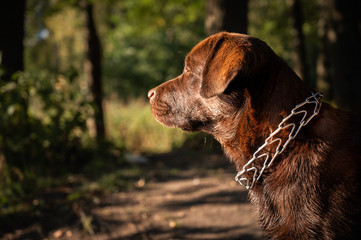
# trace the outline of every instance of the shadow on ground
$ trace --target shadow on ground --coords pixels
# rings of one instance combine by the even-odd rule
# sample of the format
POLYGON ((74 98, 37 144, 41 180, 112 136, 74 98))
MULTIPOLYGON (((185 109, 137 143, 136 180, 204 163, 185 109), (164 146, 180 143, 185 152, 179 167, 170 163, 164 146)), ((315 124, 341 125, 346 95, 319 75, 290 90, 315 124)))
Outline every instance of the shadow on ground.
MULTIPOLYGON (((254 240, 263 239, 261 232, 257 223, 255 214, 247 199, 247 192, 234 182, 235 169, 222 155, 205 153, 174 153, 146 157, 148 161, 137 166, 138 171, 128 179, 133 187, 125 189, 119 188, 118 193, 95 195, 87 199, 82 198, 78 201, 68 202, 67 191, 59 189, 59 195, 49 195, 45 205, 50 204, 51 206, 39 208, 38 212, 22 216, 26 219, 21 225, 1 227, 2 239, 135 239, 155 240, 168 239, 237 239, 254 240)), ((21 220, 21 216, 12 216, 21 220)), ((15 218, 10 222, 16 222, 15 218)))

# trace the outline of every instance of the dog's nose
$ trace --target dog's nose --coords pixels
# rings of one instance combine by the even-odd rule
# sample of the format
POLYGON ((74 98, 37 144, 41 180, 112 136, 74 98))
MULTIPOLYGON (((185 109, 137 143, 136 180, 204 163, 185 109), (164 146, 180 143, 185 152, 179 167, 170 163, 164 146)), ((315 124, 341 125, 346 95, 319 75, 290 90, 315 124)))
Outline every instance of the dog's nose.
POLYGON ((157 92, 153 89, 151 89, 148 93, 148 98, 150 99, 154 97, 156 93, 157 92))

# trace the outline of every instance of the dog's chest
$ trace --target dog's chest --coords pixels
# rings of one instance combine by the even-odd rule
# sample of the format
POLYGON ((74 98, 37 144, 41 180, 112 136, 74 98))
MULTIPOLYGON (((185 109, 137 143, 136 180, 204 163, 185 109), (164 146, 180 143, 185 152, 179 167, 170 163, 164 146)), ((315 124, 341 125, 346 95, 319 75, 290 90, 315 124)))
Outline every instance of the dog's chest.
POLYGON ((250 199, 252 203, 256 207, 261 225, 267 235, 275 239, 311 239, 316 236, 320 236, 320 232, 322 220, 319 216, 318 212, 320 212, 322 207, 318 200, 312 196, 313 194, 304 195, 304 188, 302 191, 302 186, 294 186, 275 189, 269 192, 265 191, 261 193, 254 191, 250 191, 250 199))

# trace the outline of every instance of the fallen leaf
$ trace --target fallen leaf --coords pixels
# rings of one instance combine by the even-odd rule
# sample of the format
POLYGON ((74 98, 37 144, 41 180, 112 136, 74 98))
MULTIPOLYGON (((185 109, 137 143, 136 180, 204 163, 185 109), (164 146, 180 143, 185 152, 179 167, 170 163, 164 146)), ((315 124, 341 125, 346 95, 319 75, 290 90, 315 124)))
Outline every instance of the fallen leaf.
POLYGON ((63 235, 63 231, 62 230, 58 230, 54 232, 53 235, 54 238, 59 238, 63 235))

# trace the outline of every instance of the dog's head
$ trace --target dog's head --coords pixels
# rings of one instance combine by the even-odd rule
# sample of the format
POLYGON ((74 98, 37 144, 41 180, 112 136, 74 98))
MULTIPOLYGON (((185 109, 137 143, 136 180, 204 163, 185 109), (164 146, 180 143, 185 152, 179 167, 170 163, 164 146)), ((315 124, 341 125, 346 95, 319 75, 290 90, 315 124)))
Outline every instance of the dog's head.
MULTIPOLYGON (((263 41, 247 35, 222 32, 209 37, 196 45, 186 57, 183 73, 174 79, 170 80, 151 90, 148 93, 154 117, 161 123, 170 127, 178 127, 188 131, 205 131, 217 136, 216 131, 220 131, 218 127, 226 122, 230 125, 238 125, 232 119, 239 119, 242 112, 252 104, 252 109, 259 107, 265 108, 268 101, 281 101, 282 95, 288 95, 282 90, 278 90, 280 96, 274 97, 273 93, 277 88, 277 79, 286 78, 281 75, 294 75, 293 70, 287 70, 286 66, 263 41)), ((271 112, 272 108, 265 111, 271 112)))

